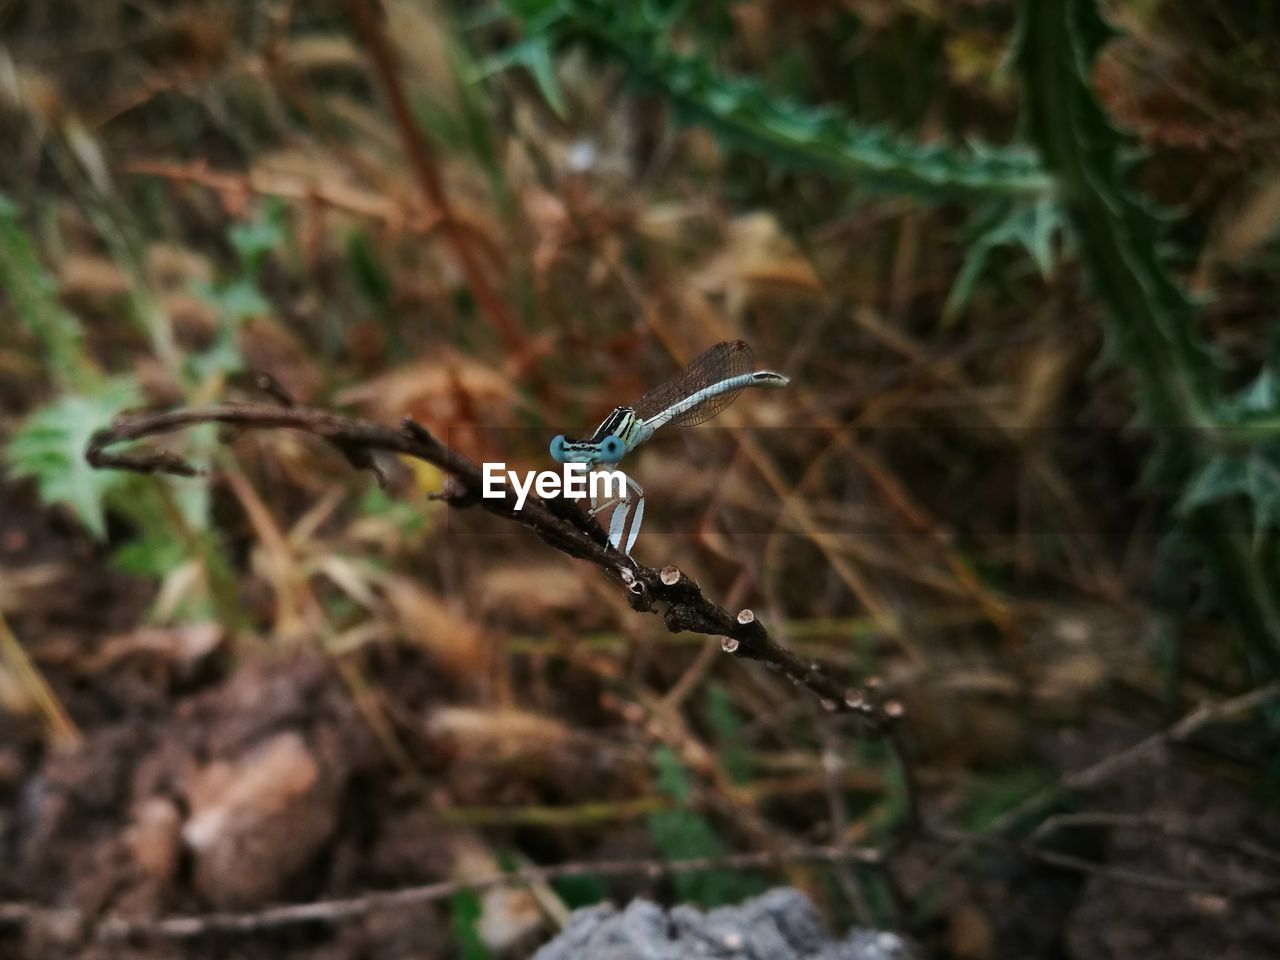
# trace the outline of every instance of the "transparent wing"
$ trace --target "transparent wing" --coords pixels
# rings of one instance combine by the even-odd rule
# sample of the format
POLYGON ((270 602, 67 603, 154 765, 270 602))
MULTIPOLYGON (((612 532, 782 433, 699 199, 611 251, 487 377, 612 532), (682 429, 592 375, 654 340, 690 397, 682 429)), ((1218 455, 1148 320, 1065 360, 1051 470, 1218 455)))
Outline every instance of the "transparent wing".
MULTIPOLYGON (((647 392, 635 405, 636 414, 642 420, 652 419, 681 400, 715 384, 754 371, 754 356, 748 344, 741 340, 721 342, 709 348, 665 382, 647 392)), ((671 418, 667 423, 675 425, 692 425, 706 421, 727 407, 742 391, 745 385, 732 390, 713 395, 671 418)))

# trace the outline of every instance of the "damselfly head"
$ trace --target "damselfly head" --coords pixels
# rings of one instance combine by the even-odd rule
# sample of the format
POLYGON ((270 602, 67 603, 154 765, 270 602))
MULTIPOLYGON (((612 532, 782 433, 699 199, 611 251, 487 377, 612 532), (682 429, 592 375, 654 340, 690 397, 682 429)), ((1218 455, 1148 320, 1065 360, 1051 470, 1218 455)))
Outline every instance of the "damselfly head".
POLYGON ((599 439, 585 440, 572 439, 558 434, 550 443, 550 454, 553 460, 560 463, 585 463, 593 465, 600 463, 618 463, 626 452, 625 443, 615 435, 609 434, 599 439))
POLYGON ((580 440, 558 435, 550 443, 550 454, 553 460, 560 463, 583 463, 594 465, 603 462, 615 463, 625 454, 625 447, 616 436, 607 436, 601 440, 580 440))
POLYGON ((634 436, 638 431, 640 424, 633 409, 629 407, 618 407, 613 410, 599 426, 590 440, 580 440, 558 435, 551 441, 550 452, 553 459, 561 463, 617 463, 624 457, 634 436))

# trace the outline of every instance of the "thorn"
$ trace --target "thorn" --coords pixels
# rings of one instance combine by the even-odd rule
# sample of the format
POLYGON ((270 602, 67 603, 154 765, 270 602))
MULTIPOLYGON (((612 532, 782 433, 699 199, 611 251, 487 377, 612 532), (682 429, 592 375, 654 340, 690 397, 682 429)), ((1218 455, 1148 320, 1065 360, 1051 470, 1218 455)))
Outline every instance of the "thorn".
POLYGON ((673 565, 667 565, 660 572, 660 579, 663 584, 667 586, 673 586, 677 584, 681 577, 681 573, 679 569, 673 565))
POLYGON ((270 373, 261 373, 256 378, 256 384, 259 389, 285 407, 296 407, 296 402, 292 395, 270 373))
POLYGON ((734 638, 726 636, 722 638, 721 644, 723 652, 730 654, 735 654, 740 646, 740 642, 734 638))
POLYGON ((401 421, 401 427, 416 439, 422 442, 430 444, 435 444, 436 440, 433 434, 424 426, 410 416, 405 416, 401 421))
POLYGON ((440 492, 428 494, 428 500, 435 501, 443 501, 456 508, 463 508, 471 506, 480 501, 479 495, 471 491, 463 484, 455 478, 451 476, 446 478, 440 492))
POLYGON ((755 616, 753 611, 748 608, 743 608, 737 615, 737 622, 744 626, 755 622, 755 616))

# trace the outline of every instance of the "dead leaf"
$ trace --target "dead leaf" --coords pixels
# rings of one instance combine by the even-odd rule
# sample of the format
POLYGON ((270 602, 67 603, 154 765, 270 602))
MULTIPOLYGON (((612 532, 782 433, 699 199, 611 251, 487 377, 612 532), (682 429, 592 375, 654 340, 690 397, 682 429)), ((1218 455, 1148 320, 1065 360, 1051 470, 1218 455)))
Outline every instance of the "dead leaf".
POLYGON ((47 604, 49 597, 47 591, 65 576, 68 568, 64 564, 51 562, 15 568, 0 565, 0 613, 10 613, 24 610, 29 603, 47 604))
MULTIPOLYGON (((490 887, 480 894, 481 914, 476 926, 476 931, 488 949, 502 955, 509 955, 522 946, 528 947, 530 939, 543 927, 543 912, 536 897, 527 887, 490 887)), ((460 880, 474 880, 494 875, 502 870, 502 864, 474 837, 465 835, 453 841, 454 864, 453 875, 460 880)))
POLYGON ((151 654, 184 668, 192 666, 216 650, 224 637, 224 630, 218 623, 207 622, 168 627, 144 627, 126 634, 109 637, 99 652, 89 660, 88 669, 92 671, 106 668, 124 658, 141 654, 151 654))
POLYGON ((152 797, 137 806, 133 814, 133 820, 125 833, 125 843, 139 868, 153 879, 167 881, 175 875, 180 860, 182 816, 173 802, 165 797, 152 797))
POLYGON ((723 296, 729 318, 737 318, 752 301, 762 296, 784 296, 810 299, 822 293, 822 284, 810 261, 800 253, 793 241, 783 231, 775 216, 769 213, 755 213, 741 216, 730 222, 721 248, 692 278, 693 285, 705 296, 723 296))
POLYGON ((410 578, 388 575, 381 580, 383 592, 408 638, 428 650, 444 670, 459 679, 476 678, 487 669, 490 647, 482 629, 468 618, 461 605, 446 602, 410 578))
POLYGON ((239 330, 240 345, 247 365, 251 370, 267 372, 299 403, 308 403, 315 399, 322 389, 324 378, 316 363, 314 346, 305 342, 284 325, 273 318, 255 316, 244 323, 239 330))
POLYGON ((969 903, 962 903, 952 906, 948 911, 948 925, 947 938, 950 955, 967 960, 986 960, 993 955, 995 937, 991 922, 984 912, 969 903))
POLYGON ((476 757, 484 757, 496 763, 531 754, 546 754, 564 747, 574 740, 574 733, 559 721, 541 714, 514 708, 483 709, 463 707, 441 707, 432 712, 427 722, 429 736, 447 742, 458 754, 476 757))
POLYGON ((1218 260, 1227 263, 1238 263, 1264 242, 1280 233, 1280 175, 1273 174, 1249 198, 1242 206, 1238 215, 1222 232, 1219 242, 1215 244, 1218 260))
POLYGON ((585 609, 592 598, 579 571, 558 563, 498 565, 486 571, 476 586, 477 608, 484 616, 507 625, 533 627, 540 627, 554 620, 576 615, 585 609))
POLYGON ((361 69, 365 68, 365 60, 350 38, 341 34, 310 34, 305 36, 288 38, 280 44, 279 57, 281 66, 296 78, 303 78, 309 73, 332 70, 336 68, 361 69))
POLYGON ((399 368, 342 393, 337 400, 338 404, 360 403, 377 419, 396 420, 407 415, 436 430, 454 429, 446 439, 456 450, 477 459, 489 459, 502 442, 482 429, 461 429, 471 425, 486 426, 511 422, 517 398, 512 376, 504 371, 466 356, 454 354, 424 360, 399 368))
POLYGON ((1023 357, 1022 375, 1017 386, 1013 410, 1003 419, 1007 428, 1016 432, 1030 431, 1052 425, 1074 370, 1077 352, 1073 345, 1063 342, 1047 342, 1028 350, 1023 357))
POLYGON ((71 305, 94 305, 126 295, 130 288, 129 280, 113 261, 105 257, 81 253, 71 253, 60 259, 58 272, 59 294, 71 305))
POLYGON ((280 898, 286 880, 314 857, 337 825, 338 785, 323 775, 320 764, 300 735, 291 731, 279 734, 233 761, 215 761, 194 772, 185 793, 191 813, 181 832, 195 859, 195 880, 202 893, 221 908, 280 898))

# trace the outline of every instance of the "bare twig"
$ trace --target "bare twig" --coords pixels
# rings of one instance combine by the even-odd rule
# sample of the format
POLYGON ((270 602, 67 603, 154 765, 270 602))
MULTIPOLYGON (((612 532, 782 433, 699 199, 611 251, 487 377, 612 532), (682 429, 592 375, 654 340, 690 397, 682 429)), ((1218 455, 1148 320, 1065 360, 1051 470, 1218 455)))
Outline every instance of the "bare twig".
POLYGON ((0 904, 0 924, 27 924, 44 919, 56 922, 63 929, 78 930, 99 941, 118 941, 135 938, 189 939, 216 933, 256 933, 270 929, 311 922, 335 923, 392 908, 402 909, 447 899, 463 889, 476 891, 513 884, 545 883, 568 877, 591 875, 602 877, 646 876, 656 880, 669 876, 716 870, 768 869, 792 863, 879 863, 880 852, 866 847, 824 846, 789 850, 783 855, 768 851, 673 861, 645 860, 608 860, 570 863, 522 869, 470 880, 439 882, 352 897, 273 907, 251 912, 202 914, 137 920, 107 917, 85 928, 85 919, 80 912, 25 904, 0 904))
POLYGON ((1066 773, 1054 783, 1028 797, 1003 814, 992 824, 986 837, 927 827, 924 833, 956 845, 930 872, 930 881, 948 873, 975 848, 999 845, 1025 853, 1030 850, 1005 836, 1018 825, 1069 793, 1094 789, 1121 772, 1156 756, 1170 745, 1185 741, 1201 729, 1217 721, 1242 714, 1280 698, 1280 681, 1223 701, 1200 706, 1172 725, 1130 747, 1110 755, 1087 767, 1066 773))
POLYGON ((1124 770, 1150 759, 1171 745, 1185 741, 1204 727, 1220 720, 1239 715, 1280 698, 1280 682, 1275 682, 1227 700, 1200 706, 1169 727, 1125 749, 1107 756, 1086 768, 1066 773, 1060 780, 1031 796, 1000 817, 994 828, 1002 832, 1053 802, 1065 793, 1086 791, 1096 788, 1124 770))
POLYGON ((1000 850, 1075 872, 1130 886, 1171 893, 1211 895, 1234 900, 1274 899, 1280 896, 1280 878, 1253 884, 1232 885, 1216 882, 1188 880, 1162 874, 1152 874, 1108 865, 999 836, 946 829, 932 829, 929 834, 933 839, 962 848, 974 847, 1000 850))
POLYGON ((1221 851, 1243 858, 1259 860, 1280 868, 1280 852, 1251 841, 1235 843, 1203 835, 1200 831, 1155 819, 1148 815, 1108 812, 1084 812, 1049 816, 1032 832, 1030 839, 1039 842, 1062 830, 1098 827, 1152 833, 1192 846, 1221 851))
MULTIPOLYGON (((568 877, 591 875, 600 877, 645 876, 653 879, 712 870, 744 870, 777 868, 796 863, 860 864, 871 870, 883 867, 886 854, 873 848, 835 845, 795 848, 784 852, 760 851, 674 861, 642 860, 602 860, 529 868, 463 881, 444 881, 350 897, 271 907, 256 911, 183 915, 133 920, 109 916, 92 922, 82 911, 23 903, 0 904, 0 926, 26 926, 42 923, 72 939, 111 942, 142 938, 184 940, 215 934, 251 934, 304 923, 338 923, 390 908, 403 909, 447 899, 462 890, 478 891, 511 884, 546 883, 568 877)), ((1273 899, 1280 895, 1280 882, 1226 886, 1116 868, 997 837, 940 830, 932 832, 932 838, 943 843, 999 849, 1104 880, 1170 893, 1214 895, 1232 899, 1273 899)))

